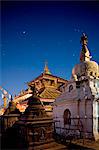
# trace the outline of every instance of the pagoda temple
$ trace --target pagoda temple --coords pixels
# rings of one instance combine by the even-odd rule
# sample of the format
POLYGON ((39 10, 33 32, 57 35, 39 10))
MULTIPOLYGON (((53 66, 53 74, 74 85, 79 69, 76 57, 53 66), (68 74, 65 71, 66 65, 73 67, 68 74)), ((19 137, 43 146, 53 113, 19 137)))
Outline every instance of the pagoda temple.
POLYGON ((27 83, 28 87, 28 89, 24 91, 22 91, 19 95, 15 97, 13 101, 17 104, 17 109, 18 107, 21 112, 24 112, 27 106, 27 102, 28 102, 26 99, 33 95, 35 92, 35 95, 39 97, 40 99, 40 100, 44 106, 45 110, 46 110, 47 114, 52 115, 52 105, 51 105, 55 100, 62 92, 60 88, 63 85, 67 86, 66 85, 68 81, 62 78, 52 75, 48 67, 47 63, 45 63, 44 72, 36 78, 33 80, 27 83))

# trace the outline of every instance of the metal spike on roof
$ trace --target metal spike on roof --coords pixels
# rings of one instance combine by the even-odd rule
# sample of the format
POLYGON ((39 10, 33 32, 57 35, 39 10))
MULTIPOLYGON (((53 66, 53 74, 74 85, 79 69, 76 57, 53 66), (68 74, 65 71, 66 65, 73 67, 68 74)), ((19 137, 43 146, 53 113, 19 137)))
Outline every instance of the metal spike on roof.
POLYGON ((45 61, 44 73, 47 74, 51 74, 51 72, 50 72, 48 67, 48 63, 49 62, 45 61))

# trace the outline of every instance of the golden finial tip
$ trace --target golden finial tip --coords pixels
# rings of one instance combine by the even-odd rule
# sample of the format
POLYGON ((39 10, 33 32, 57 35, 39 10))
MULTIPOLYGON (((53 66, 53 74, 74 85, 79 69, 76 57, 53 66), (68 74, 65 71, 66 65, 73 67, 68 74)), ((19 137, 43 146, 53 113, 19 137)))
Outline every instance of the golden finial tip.
POLYGON ((48 67, 48 63, 49 62, 45 61, 44 73, 47 74, 51 74, 51 72, 50 72, 48 67))

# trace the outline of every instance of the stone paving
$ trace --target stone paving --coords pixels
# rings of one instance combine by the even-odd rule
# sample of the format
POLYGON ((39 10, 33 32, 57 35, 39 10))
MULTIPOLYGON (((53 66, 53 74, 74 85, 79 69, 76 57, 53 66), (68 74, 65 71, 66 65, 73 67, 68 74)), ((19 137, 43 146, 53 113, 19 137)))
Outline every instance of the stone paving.
POLYGON ((85 139, 86 140, 80 139, 78 140, 73 140, 72 142, 73 144, 85 147, 95 150, 99 150, 99 141, 96 142, 91 140, 87 140, 85 139))

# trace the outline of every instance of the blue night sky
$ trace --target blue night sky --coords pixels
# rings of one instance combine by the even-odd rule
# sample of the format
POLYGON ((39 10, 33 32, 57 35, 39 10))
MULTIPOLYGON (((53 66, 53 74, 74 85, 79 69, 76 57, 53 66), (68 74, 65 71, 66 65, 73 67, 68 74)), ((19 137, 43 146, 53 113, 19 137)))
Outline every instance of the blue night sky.
POLYGON ((52 74, 66 79, 70 79, 72 69, 75 64, 79 62, 79 57, 81 48, 80 39, 82 32, 87 33, 88 37, 88 42, 89 40, 88 46, 92 56, 93 56, 93 60, 99 61, 99 2, 51 2, 53 1, 47 2, 32 2, 34 1, 26 2, 28 1, 22 2, 19 1, 15 2, 10 2, 4 1, 6 2, 2 2, 1 11, 1 45, 0 43, 1 51, 1 79, 0 84, 13 95, 18 94, 21 90, 26 88, 26 82, 30 81, 41 74, 44 68, 44 63, 47 59, 49 68, 52 74))

